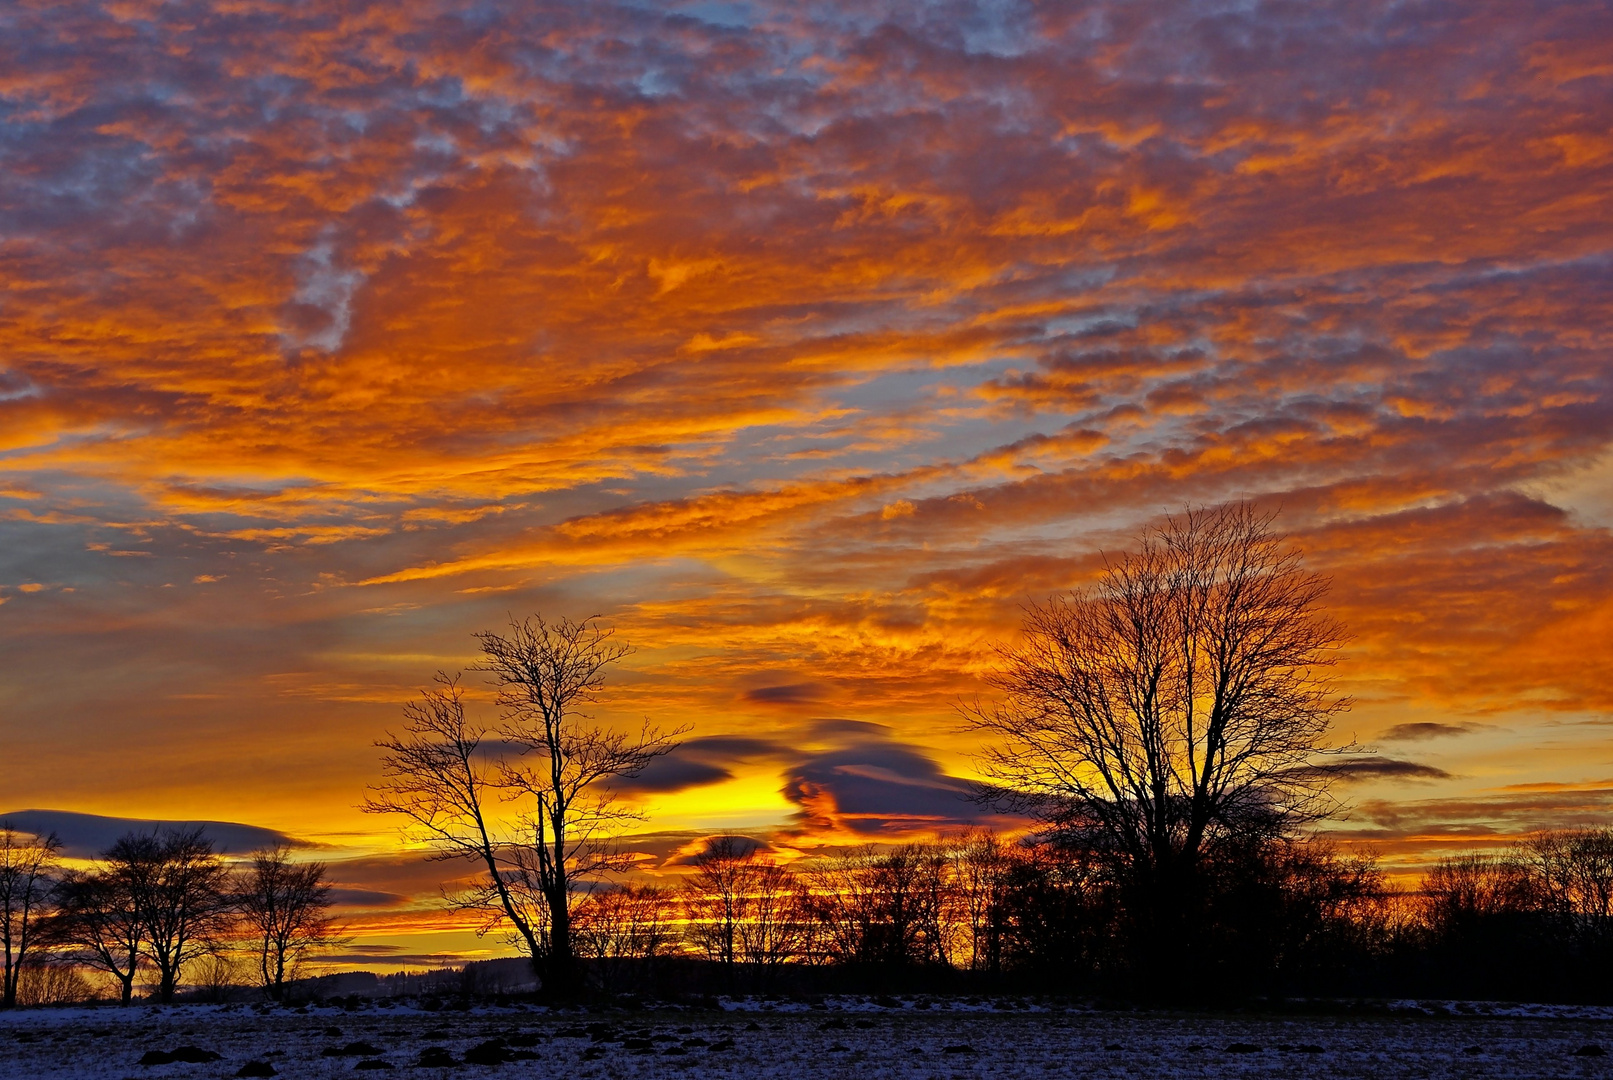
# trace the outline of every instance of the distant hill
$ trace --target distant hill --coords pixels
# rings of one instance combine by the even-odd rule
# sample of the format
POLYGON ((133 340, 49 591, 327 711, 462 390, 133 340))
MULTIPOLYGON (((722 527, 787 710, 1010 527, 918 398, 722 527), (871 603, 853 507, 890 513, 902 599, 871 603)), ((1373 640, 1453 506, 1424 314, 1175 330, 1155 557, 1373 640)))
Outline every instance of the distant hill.
POLYGON ((534 993, 539 987, 529 962, 524 958, 501 958, 492 960, 471 962, 460 968, 447 968, 429 971, 380 974, 365 970, 333 973, 297 980, 288 984, 289 995, 295 999, 344 997, 356 995, 362 997, 386 997, 425 993, 460 994, 534 993))

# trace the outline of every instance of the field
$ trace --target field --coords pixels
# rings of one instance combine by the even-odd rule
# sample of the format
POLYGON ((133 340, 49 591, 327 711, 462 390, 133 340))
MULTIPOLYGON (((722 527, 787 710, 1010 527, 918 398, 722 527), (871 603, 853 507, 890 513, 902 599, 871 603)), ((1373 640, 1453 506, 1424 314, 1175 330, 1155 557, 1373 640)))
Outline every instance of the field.
POLYGON ((906 1000, 881 1007, 863 999, 840 999, 814 1006, 726 1001, 723 1009, 552 1013, 529 1007, 422 1010, 410 1004, 375 1002, 350 1011, 332 1007, 297 1010, 235 1005, 41 1010, 0 1014, 0 1074, 10 1080, 86 1078, 174 1080, 272 1075, 313 1080, 405 1069, 415 1077, 586 1078, 718 1077, 802 1079, 817 1077, 878 1076, 926 1080, 957 1077, 1613 1077, 1613 1011, 1598 1009, 1404 1004, 1369 1015, 1259 1016, 1094 1011, 1013 1001, 970 1005, 906 1000))

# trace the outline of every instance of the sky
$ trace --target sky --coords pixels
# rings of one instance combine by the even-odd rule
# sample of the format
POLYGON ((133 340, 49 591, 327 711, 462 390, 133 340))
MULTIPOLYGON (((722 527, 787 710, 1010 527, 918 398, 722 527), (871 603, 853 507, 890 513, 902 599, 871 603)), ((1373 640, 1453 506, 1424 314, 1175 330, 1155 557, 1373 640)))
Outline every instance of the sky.
POLYGON ((1543 827, 1608 821, 1613 801, 1613 8, 1594 2, 524 3, 13 0, 0 13, 0 811, 47 810, 88 852, 116 819, 216 821, 319 851, 364 922, 354 953, 407 959, 491 950, 430 903, 446 870, 403 851, 393 823, 358 812, 385 734, 421 686, 475 662, 474 634, 528 614, 600 616, 637 650, 613 673, 600 721, 690 728, 686 744, 635 787, 652 870, 714 830, 743 830, 787 849, 922 836, 992 820, 966 797, 982 745, 959 718, 1027 604, 1085 584, 1144 527, 1185 506, 1253 499, 1332 582, 1327 608, 1353 635, 1337 671, 1354 704, 1336 730, 1379 754, 1350 778, 1335 833, 1402 866, 1543 827))

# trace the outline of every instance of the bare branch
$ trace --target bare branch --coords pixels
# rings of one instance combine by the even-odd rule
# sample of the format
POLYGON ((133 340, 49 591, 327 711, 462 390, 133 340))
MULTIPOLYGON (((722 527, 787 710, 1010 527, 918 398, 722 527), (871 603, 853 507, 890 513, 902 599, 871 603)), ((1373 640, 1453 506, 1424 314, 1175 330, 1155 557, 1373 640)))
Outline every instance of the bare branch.
POLYGON ((1302 567, 1300 555, 1271 530, 1272 516, 1238 503, 1209 510, 1192 509, 1143 534, 1135 550, 1109 559, 1097 586, 1026 610, 1022 643, 998 648, 1001 667, 987 680, 1001 694, 995 703, 963 708, 974 727, 1000 740, 984 753, 984 771, 1014 799, 1105 856, 1133 880, 1172 889, 1219 845, 1235 837, 1284 835, 1330 811, 1328 770, 1316 767, 1318 756, 1338 751, 1325 745, 1330 722, 1349 702, 1335 693, 1330 671, 1345 636, 1340 625, 1319 611, 1328 581, 1302 567))
POLYGON ((412 823, 411 833, 431 846, 438 857, 479 860, 486 875, 474 888, 448 898, 453 905, 487 913, 484 931, 506 922, 513 927, 552 992, 569 993, 576 987, 570 919, 579 887, 624 866, 611 844, 624 825, 641 817, 612 791, 611 781, 636 776, 656 758, 672 751, 679 731, 664 733, 647 723, 635 736, 602 727, 584 711, 601 694, 606 670, 632 651, 595 619, 546 621, 536 616, 511 623, 508 632, 476 634, 484 659, 475 669, 491 676, 500 710, 499 737, 514 752, 491 759, 482 749, 487 730, 467 721, 458 677, 438 676, 438 686, 406 709, 407 733, 382 741, 384 780, 362 807, 369 812, 399 814, 412 823), (515 804, 495 821, 494 801, 515 804))

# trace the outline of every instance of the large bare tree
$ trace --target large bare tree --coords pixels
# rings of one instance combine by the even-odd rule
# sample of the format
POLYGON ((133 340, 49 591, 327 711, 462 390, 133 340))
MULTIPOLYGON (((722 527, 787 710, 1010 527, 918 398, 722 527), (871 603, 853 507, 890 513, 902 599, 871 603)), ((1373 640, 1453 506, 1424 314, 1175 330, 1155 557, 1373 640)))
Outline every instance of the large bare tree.
POLYGON ((89 871, 75 870, 65 873, 58 891, 57 941, 71 948, 73 958, 87 966, 105 971, 117 981, 120 989, 120 1004, 127 1006, 132 1002, 134 981, 143 960, 144 922, 136 903, 136 892, 129 877, 114 866, 89 871))
MULTIPOLYGON (((1200 864, 1220 846, 1286 833, 1326 812, 1328 769, 1318 766, 1332 718, 1349 703, 1335 692, 1330 671, 1344 638, 1343 628, 1320 609, 1329 581, 1303 567, 1300 553, 1272 529, 1272 516, 1242 502, 1210 509, 1192 509, 1144 532, 1135 550, 1110 558, 1095 586, 1027 609, 1021 644, 999 647, 1000 665, 987 680, 1000 694, 997 703, 966 709, 976 727, 999 740, 986 752, 985 771, 1002 789, 1105 857, 1133 889, 1137 913, 1148 919, 1150 904, 1173 906, 1192 894, 1200 864)), ((1164 927, 1150 931, 1164 949, 1164 927)))
POLYGON ((413 823, 412 834, 432 847, 434 860, 474 860, 484 874, 480 884, 466 891, 446 896, 453 905, 478 911, 489 917, 485 930, 505 919, 539 970, 549 944, 544 905, 520 871, 519 840, 510 839, 497 815, 503 792, 497 767, 482 748, 488 729, 467 719, 459 677, 438 673, 436 687, 422 691, 420 700, 405 706, 406 731, 376 743, 387 752, 383 758, 383 781, 360 807, 367 812, 403 815, 413 823))
POLYGON ((294 975, 304 959, 317 950, 337 943, 341 938, 330 912, 332 887, 325 878, 326 866, 323 862, 293 863, 284 844, 255 852, 243 874, 237 894, 237 905, 244 930, 252 936, 261 986, 273 1001, 283 1000, 287 975, 294 975))
POLYGON ((230 926, 234 911, 226 866, 201 827, 166 829, 158 833, 129 833, 114 844, 104 856, 113 875, 127 884, 141 925, 146 954, 158 973, 157 997, 163 1004, 173 1002, 185 965, 214 951, 230 926))
POLYGON ((579 988, 570 921, 579 886, 625 865, 610 843, 622 826, 641 817, 620 799, 611 782, 632 777, 675 747, 676 732, 665 734, 646 723, 636 734, 602 726, 585 709, 598 700, 607 670, 631 651, 595 618, 549 622, 537 616, 511 622, 507 632, 477 634, 484 660, 478 666, 496 686, 501 719, 496 731, 505 750, 495 757, 484 744, 489 729, 467 721, 457 677, 440 676, 440 686, 410 708, 407 732, 382 741, 384 780, 364 806, 366 811, 405 814, 442 857, 478 860, 486 874, 480 886, 457 900, 489 912, 493 922, 507 921, 532 958, 548 992, 565 997, 579 988), (498 813, 500 800, 510 802, 509 813, 498 813))
POLYGON ((3 983, 0 987, 0 1007, 11 1008, 17 1004, 18 983, 24 965, 37 943, 47 907, 55 886, 53 875, 59 870, 56 859, 62 845, 54 833, 42 836, 17 831, 7 822, 0 822, 0 949, 3 953, 3 983))

